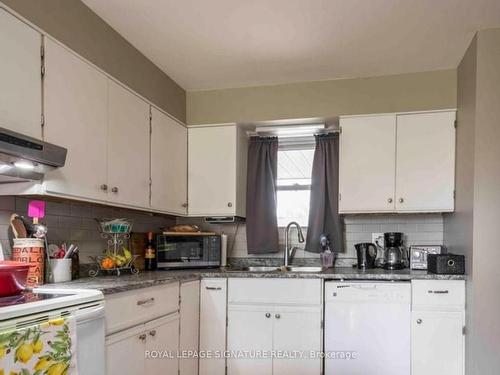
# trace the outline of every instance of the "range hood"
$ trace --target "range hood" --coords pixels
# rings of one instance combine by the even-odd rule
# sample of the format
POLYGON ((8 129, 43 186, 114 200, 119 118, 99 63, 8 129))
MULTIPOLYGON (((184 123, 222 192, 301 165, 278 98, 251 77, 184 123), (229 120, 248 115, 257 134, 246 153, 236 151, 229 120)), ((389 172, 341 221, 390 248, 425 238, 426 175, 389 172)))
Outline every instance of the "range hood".
POLYGON ((55 168, 64 166, 67 153, 67 149, 0 127, 0 183, 19 182, 24 181, 41 180, 46 172, 55 168))

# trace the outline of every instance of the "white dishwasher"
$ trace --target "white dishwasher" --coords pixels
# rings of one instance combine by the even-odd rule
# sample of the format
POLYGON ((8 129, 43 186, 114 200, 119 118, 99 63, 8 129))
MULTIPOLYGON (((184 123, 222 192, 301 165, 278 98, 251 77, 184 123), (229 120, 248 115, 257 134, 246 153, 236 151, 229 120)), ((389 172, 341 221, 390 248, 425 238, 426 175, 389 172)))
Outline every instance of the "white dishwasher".
POLYGON ((410 375, 411 295, 411 286, 409 282, 332 282, 325 282, 325 325, 324 329, 325 369, 325 375, 410 375))

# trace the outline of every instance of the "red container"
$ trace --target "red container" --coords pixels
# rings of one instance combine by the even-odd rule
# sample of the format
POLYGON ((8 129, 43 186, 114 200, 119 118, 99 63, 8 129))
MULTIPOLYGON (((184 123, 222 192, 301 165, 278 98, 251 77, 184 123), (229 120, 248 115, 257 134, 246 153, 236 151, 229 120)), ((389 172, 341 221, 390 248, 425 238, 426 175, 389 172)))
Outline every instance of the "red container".
POLYGON ((27 280, 28 272, 31 264, 13 261, 0 261, 0 297, 10 296, 15 295, 21 293, 25 289, 27 280))

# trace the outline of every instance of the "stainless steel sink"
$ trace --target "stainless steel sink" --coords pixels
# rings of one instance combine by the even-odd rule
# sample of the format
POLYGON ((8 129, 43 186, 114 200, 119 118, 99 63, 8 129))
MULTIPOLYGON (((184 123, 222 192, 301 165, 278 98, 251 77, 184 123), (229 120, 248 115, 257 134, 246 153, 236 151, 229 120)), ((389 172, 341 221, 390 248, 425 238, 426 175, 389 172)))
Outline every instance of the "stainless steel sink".
POLYGON ((287 269, 287 271, 291 272, 295 272, 312 273, 318 273, 323 271, 323 268, 319 266, 289 266, 287 269))
POLYGON ((290 266, 286 268, 285 267, 267 266, 249 266, 245 267, 229 269, 230 272, 282 272, 313 273, 317 273, 323 271, 323 268, 318 266, 290 266))
POLYGON ((268 272, 279 271, 279 268, 278 268, 274 266, 248 266, 250 267, 246 267, 246 271, 253 272, 268 272))
POLYGON ((273 266, 247 266, 249 267, 244 267, 231 269, 228 271, 239 272, 272 272, 281 270, 277 267, 273 266))

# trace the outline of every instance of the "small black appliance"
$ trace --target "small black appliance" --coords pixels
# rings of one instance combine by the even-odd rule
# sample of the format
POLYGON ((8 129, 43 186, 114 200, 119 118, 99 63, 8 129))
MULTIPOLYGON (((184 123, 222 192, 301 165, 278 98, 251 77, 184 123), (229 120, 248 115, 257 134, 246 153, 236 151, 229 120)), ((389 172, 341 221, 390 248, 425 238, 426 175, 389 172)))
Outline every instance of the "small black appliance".
POLYGON ((359 243, 354 245, 357 253, 357 268, 362 269, 366 269, 375 268, 375 260, 377 256, 377 248, 375 244, 371 243, 359 243))

